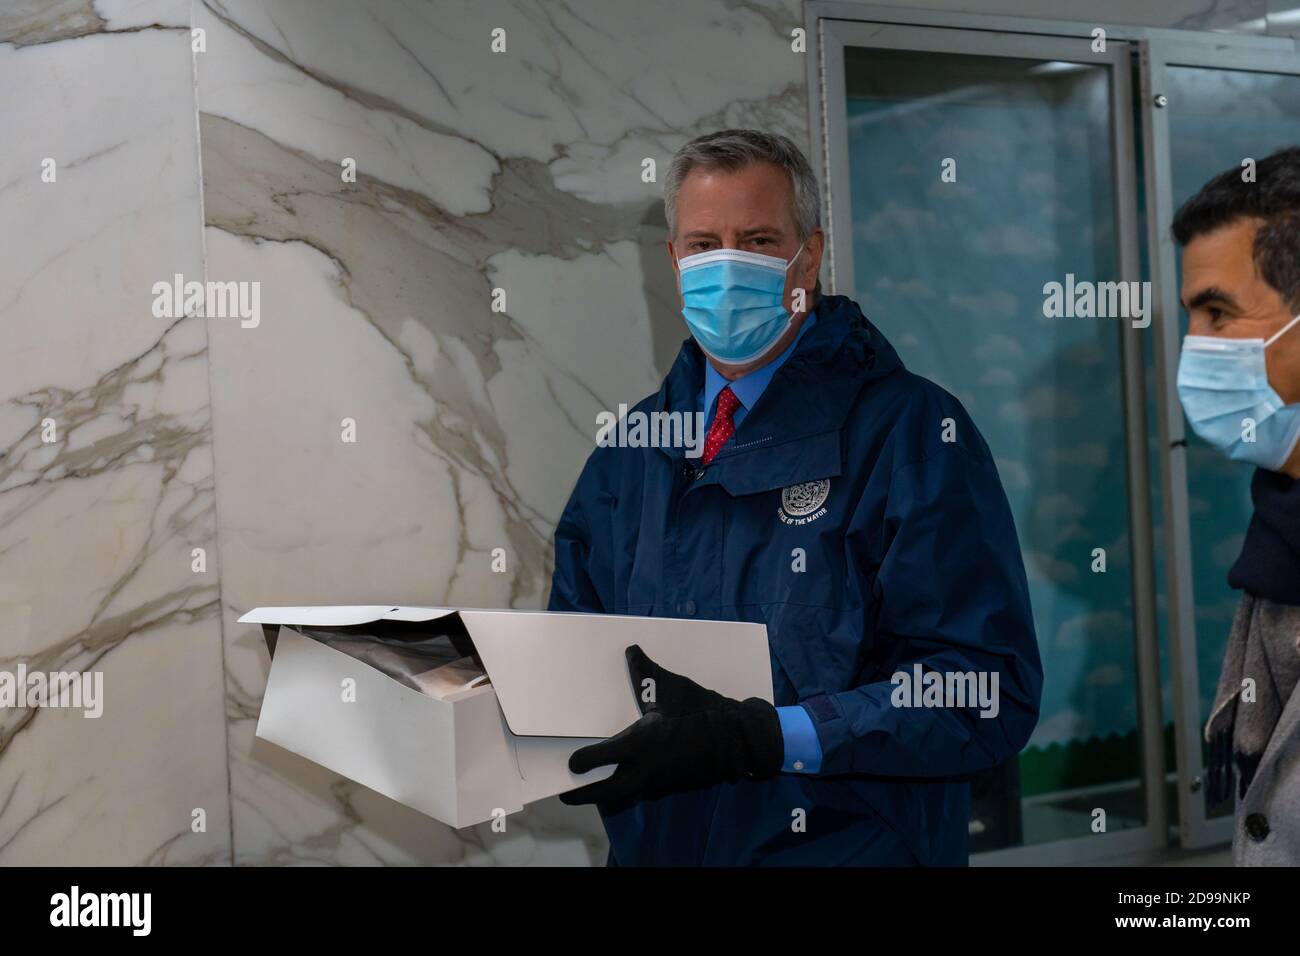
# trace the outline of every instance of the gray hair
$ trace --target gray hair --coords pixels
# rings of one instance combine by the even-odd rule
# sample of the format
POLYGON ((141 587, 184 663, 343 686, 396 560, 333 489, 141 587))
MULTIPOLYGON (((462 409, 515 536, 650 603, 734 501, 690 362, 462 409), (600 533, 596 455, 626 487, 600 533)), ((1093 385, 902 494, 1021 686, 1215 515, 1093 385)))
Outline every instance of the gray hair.
POLYGON ((664 190, 666 219, 670 238, 676 236, 677 218, 677 197, 681 185, 690 171, 698 166, 734 172, 756 162, 768 162, 780 167, 789 175, 793 188, 794 216, 800 240, 804 240, 820 227, 820 199, 818 182, 807 159, 795 143, 785 136, 748 129, 730 129, 704 135, 688 142, 675 153, 666 178, 664 190))

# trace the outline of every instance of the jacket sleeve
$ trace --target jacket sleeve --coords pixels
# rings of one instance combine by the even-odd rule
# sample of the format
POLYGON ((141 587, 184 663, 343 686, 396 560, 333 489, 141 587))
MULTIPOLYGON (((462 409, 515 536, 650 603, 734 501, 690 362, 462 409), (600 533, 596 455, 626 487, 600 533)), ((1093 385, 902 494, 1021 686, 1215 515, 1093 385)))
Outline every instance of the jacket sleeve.
POLYGON ((1022 750, 1036 724, 1041 695, 1042 673, 1023 564, 1011 512, 992 460, 954 443, 899 468, 891 478, 885 506, 881 556, 874 585, 874 647, 878 650, 871 682, 844 692, 818 696, 802 702, 814 719, 823 751, 820 774, 859 773, 889 776, 936 777, 973 773, 1002 763, 1022 750), (996 715, 975 700, 960 708, 949 698, 940 706, 900 706, 913 700, 911 690, 896 674, 913 683, 916 668, 941 676, 972 674, 991 690, 996 678, 996 715))
MULTIPOLYGON (((572 492, 556 528, 554 538, 555 563, 547 611, 607 613, 612 596, 601 597, 598 581, 605 581, 609 576, 600 572, 603 560, 597 553, 597 543, 593 538, 588 513, 591 509, 609 508, 611 498, 599 489, 598 449, 589 459, 572 492)), ((602 526, 608 526, 609 520, 606 515, 602 526)))

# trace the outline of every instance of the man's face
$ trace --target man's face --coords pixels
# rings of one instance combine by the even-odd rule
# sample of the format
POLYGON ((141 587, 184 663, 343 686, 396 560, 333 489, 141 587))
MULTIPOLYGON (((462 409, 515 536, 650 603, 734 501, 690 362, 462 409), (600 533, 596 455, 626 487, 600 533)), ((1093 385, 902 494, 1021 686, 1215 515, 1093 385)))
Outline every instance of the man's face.
MULTIPOLYGON (((1183 253, 1182 303, 1189 313, 1189 334, 1225 338, 1269 338, 1294 317, 1280 294, 1263 280, 1256 270, 1253 253, 1253 243, 1259 222, 1253 219, 1242 219, 1190 240, 1183 253)), ((1300 401, 1300 333, 1297 327, 1266 349, 1265 357, 1269 383, 1287 404, 1300 401)))
MULTIPOLYGON (((794 217, 793 190, 788 174, 778 166, 768 163, 753 163, 735 172, 704 168, 693 169, 681 184, 677 199, 677 236, 669 238, 668 247, 677 274, 677 259, 719 248, 744 250, 788 260, 798 251, 800 242, 794 217)), ((807 306, 811 306, 824 244, 824 235, 819 229, 808 237, 802 254, 786 274, 783 300, 786 309, 794 318, 790 329, 764 358, 745 366, 715 366, 725 373, 736 375, 761 366, 780 354, 797 333, 807 306), (795 308, 794 292, 805 289, 804 308, 795 308)))

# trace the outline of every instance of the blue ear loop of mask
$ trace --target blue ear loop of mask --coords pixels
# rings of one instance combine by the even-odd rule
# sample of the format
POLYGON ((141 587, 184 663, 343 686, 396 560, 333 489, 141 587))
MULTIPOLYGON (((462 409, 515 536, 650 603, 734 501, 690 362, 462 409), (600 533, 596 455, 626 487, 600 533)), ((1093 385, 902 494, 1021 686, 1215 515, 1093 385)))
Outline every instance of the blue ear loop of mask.
POLYGON ((802 252, 806 239, 790 260, 734 249, 716 249, 679 259, 678 263, 684 318, 694 338, 704 352, 723 365, 744 365, 763 357, 781 339, 793 319, 783 305, 786 274, 802 252))
POLYGON ((1300 404, 1288 406, 1268 382, 1264 351, 1300 321, 1300 314, 1268 339, 1233 339, 1188 335, 1184 339, 1177 376, 1177 387, 1182 405, 1194 432, 1232 460, 1247 462, 1268 470, 1277 470, 1286 462, 1300 439, 1300 404), (1251 419, 1255 422, 1254 441, 1245 441, 1243 419, 1251 419))

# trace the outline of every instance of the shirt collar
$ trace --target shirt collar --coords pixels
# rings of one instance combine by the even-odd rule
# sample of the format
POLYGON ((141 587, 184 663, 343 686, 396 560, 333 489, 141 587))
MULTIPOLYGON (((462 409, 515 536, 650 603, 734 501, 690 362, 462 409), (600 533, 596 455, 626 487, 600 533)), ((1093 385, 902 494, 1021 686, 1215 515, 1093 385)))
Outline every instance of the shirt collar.
POLYGON ((773 361, 730 382, 721 375, 706 358, 705 363, 705 378, 703 396, 703 411, 707 416, 713 407, 717 396, 728 384, 747 412, 753 407, 777 371, 793 353, 802 337, 815 324, 816 314, 810 311, 806 316, 794 341, 773 361))

